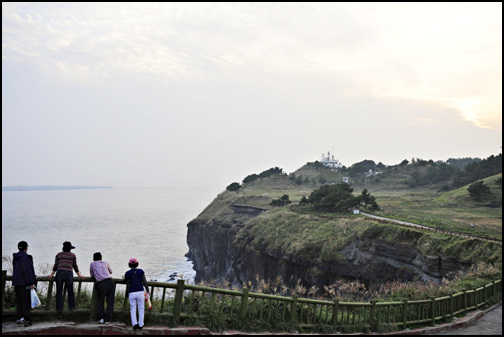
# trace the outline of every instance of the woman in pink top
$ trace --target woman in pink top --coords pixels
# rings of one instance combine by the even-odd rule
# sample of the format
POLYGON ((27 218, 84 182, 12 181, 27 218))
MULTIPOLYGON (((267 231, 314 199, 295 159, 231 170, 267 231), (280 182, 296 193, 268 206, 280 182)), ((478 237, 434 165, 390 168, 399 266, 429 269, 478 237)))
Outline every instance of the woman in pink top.
POLYGON ((100 324, 109 324, 112 318, 115 299, 115 285, 112 279, 112 270, 107 262, 102 261, 102 254, 99 252, 93 254, 93 261, 90 265, 90 275, 95 278, 98 298, 98 303, 97 318, 100 324), (104 307, 105 297, 107 302, 107 308, 105 313, 105 305, 104 307))

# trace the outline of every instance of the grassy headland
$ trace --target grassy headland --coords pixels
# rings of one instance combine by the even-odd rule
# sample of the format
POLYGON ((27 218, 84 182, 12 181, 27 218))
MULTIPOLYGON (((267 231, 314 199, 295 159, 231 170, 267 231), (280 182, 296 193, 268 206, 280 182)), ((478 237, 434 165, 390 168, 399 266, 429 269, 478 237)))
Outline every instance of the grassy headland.
MULTIPOLYGON (((430 167, 426 165, 403 164, 382 169, 380 174, 360 179, 346 171, 336 172, 315 163, 309 163, 292 174, 278 173, 240 183, 240 189, 223 191, 195 220, 195 224, 204 237, 198 244, 206 245, 205 241, 213 241, 206 246, 198 248, 201 255, 202 266, 215 268, 212 276, 206 275, 205 282, 220 276, 226 279, 228 270, 238 267, 232 275, 240 275, 240 280, 253 288, 272 281, 281 270, 285 287, 302 287, 298 280, 303 279, 303 285, 328 284, 321 280, 329 279, 334 283, 331 273, 363 267, 363 274, 377 274, 376 280, 412 280, 418 271, 418 265, 411 268, 404 265, 390 269, 399 259, 387 266, 383 265, 383 257, 370 266, 363 256, 379 246, 402 250, 395 257, 417 251, 426 259, 438 259, 451 273, 441 273, 455 280, 447 288, 459 289, 468 285, 477 286, 498 278, 502 273, 502 243, 472 238, 464 238, 397 225, 380 223, 361 215, 345 214, 334 214, 313 210, 309 205, 299 206, 299 202, 324 184, 336 184, 349 175, 354 196, 360 195, 365 186, 375 198, 381 209, 373 213, 378 215, 441 229, 502 239, 502 184, 496 184, 502 173, 486 177, 482 180, 490 187, 491 195, 479 201, 472 200, 467 189, 470 184, 457 188, 446 188, 448 181, 444 180, 411 188, 413 180, 428 174, 430 167), (301 214, 294 211, 288 206, 280 207, 271 206, 271 202, 286 195, 293 201, 291 205, 309 214, 301 214), (233 205, 250 206, 267 210, 253 217, 233 210, 233 205), (488 270, 476 277, 467 268, 473 264, 479 271, 488 270), (254 271, 244 271, 246 264, 256 263, 254 271), (271 258, 274 265, 260 265, 262 260, 271 258), (305 269, 298 273, 293 270, 295 265, 305 269), (225 246, 216 253, 220 241, 225 246), (229 254, 230 250, 237 254, 234 259, 229 254), (316 283, 305 282, 307 277, 316 283), (456 274, 457 270, 465 271, 461 274, 456 274), (211 239, 211 233, 217 234, 211 239), (223 268, 223 259, 227 264, 223 268)), ((343 289, 347 285, 333 286, 327 285, 326 293, 333 289, 343 289)), ((356 276, 351 272, 346 275, 354 280, 356 276)), ((418 283, 411 283, 413 288, 421 288, 418 283)))

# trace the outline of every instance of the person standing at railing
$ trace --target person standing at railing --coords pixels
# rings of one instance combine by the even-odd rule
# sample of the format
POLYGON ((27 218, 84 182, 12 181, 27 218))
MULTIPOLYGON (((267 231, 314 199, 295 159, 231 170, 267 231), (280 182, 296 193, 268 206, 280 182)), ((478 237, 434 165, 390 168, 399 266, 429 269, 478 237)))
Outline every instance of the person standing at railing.
POLYGON ((131 269, 125 273, 124 277, 128 284, 128 289, 127 296, 129 297, 130 307, 130 312, 132 325, 134 330, 141 330, 144 325, 144 308, 145 304, 144 287, 149 295, 148 284, 143 270, 137 268, 139 264, 136 258, 131 258, 128 265, 131 269), (137 306, 138 308, 138 321, 137 318, 137 306))
POLYGON ((63 242, 63 251, 56 255, 52 273, 48 277, 50 281, 56 272, 56 284, 57 288, 56 297, 56 309, 59 313, 63 313, 63 284, 66 288, 68 297, 68 306, 71 311, 75 309, 75 296, 73 286, 73 269, 82 280, 86 278, 81 274, 77 265, 76 255, 70 251, 75 248, 69 241, 63 242))
POLYGON ((102 256, 100 252, 96 252, 93 256, 93 261, 90 265, 90 275, 96 279, 96 285, 98 300, 98 304, 97 317, 100 324, 109 324, 112 318, 114 308, 115 294, 115 286, 111 276, 112 272, 110 265, 106 262, 102 261, 102 256), (105 313, 105 307, 104 307, 105 297, 107 302, 107 308, 105 313))
POLYGON ((31 306, 31 289, 35 288, 37 283, 33 265, 33 261, 32 256, 27 254, 28 246, 27 241, 20 241, 18 244, 18 253, 13 253, 13 267, 12 286, 15 288, 17 315, 17 323, 26 326, 32 325, 30 312, 31 306))

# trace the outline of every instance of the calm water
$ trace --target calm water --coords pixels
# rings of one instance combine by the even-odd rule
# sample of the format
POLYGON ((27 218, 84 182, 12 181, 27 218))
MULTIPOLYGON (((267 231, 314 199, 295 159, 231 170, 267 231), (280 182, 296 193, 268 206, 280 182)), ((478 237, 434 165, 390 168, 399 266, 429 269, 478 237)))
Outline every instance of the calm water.
MULTIPOLYGON (((28 253, 33 256, 36 274, 43 275, 50 272, 56 254, 61 250, 63 241, 71 241, 76 248, 77 263, 83 275, 89 276, 89 265, 95 252, 101 252, 104 261, 109 263, 113 271, 113 277, 120 278, 128 269, 128 261, 132 256, 138 259, 140 268, 144 269, 148 280, 168 281, 171 274, 175 273, 192 282, 195 274, 192 268, 192 263, 184 255, 189 251, 186 242, 187 224, 199 214, 221 191, 217 186, 200 187, 119 188, 107 189, 78 190, 2 192, 2 256, 11 256, 17 249, 17 243, 23 239, 29 243, 28 253)), ((4 263, 2 269, 7 267, 4 263)))

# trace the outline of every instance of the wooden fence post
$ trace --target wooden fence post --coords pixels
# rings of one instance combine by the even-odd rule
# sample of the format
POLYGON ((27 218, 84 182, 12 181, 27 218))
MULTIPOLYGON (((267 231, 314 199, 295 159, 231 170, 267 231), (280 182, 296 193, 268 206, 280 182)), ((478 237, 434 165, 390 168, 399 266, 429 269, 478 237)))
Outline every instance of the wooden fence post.
POLYGON ((371 300, 371 305, 372 303, 370 314, 370 323, 371 331, 375 331, 377 330, 376 313, 375 311, 376 307, 376 302, 375 300, 371 300))
POLYGON ((47 294, 46 299, 46 311, 48 311, 51 309, 52 301, 52 297, 54 281, 50 280, 49 282, 47 294))
POLYGON ((453 294, 448 295, 450 296, 450 317, 452 318, 454 317, 455 307, 454 298, 453 294))
POLYGON ((464 302, 464 313, 467 314, 468 301, 467 300, 467 290, 465 289, 463 290, 464 296, 463 294, 464 302))
POLYGON ((181 311, 182 307, 182 302, 184 289, 184 285, 185 281, 183 279, 179 279, 178 281, 177 279, 177 285, 175 297, 174 309, 174 313, 175 323, 179 325, 181 311))
POLYGON ((291 321, 293 324, 297 324, 297 317, 296 313, 297 309, 297 303, 298 295, 294 294, 292 297, 293 301, 291 305, 291 321))
POLYGON ((337 317, 339 304, 339 300, 338 299, 334 299, 333 311, 332 320, 332 324, 334 328, 336 328, 337 322, 337 317))
POLYGON ((243 295, 240 310, 240 317, 243 319, 245 319, 247 314, 248 301, 249 293, 249 289, 245 287, 243 289, 243 295))
POLYGON ((436 317, 435 310, 435 297, 431 297, 431 308, 432 320, 431 325, 434 326, 435 326, 435 321, 436 317))
POLYGON ((487 291, 488 285, 484 285, 484 289, 483 292, 485 307, 488 303, 488 297, 490 296, 487 296, 487 291))
POLYGON ((76 300, 75 304, 77 308, 78 307, 80 302, 81 296, 82 285, 82 281, 79 277, 78 284, 78 288, 77 293, 76 300))
POLYGON ((403 325, 403 329, 406 329, 407 327, 407 303, 408 303, 407 299, 404 299, 403 302, 403 310, 402 315, 403 325))
POLYGON ((127 282, 126 284, 124 298, 123 306, 122 310, 125 311, 126 309, 126 305, 129 300, 128 288, 129 286, 127 282))
POLYGON ((92 297, 91 295, 90 309, 90 313, 89 320, 92 321, 96 321, 97 317, 98 296, 97 293, 96 284, 94 283, 93 282, 92 297))
POLYGON ((3 283, 2 292, 2 308, 3 308, 5 301, 5 294, 6 280, 7 272, 6 270, 2 270, 2 285, 3 283))

